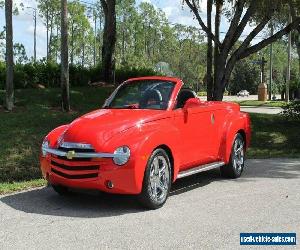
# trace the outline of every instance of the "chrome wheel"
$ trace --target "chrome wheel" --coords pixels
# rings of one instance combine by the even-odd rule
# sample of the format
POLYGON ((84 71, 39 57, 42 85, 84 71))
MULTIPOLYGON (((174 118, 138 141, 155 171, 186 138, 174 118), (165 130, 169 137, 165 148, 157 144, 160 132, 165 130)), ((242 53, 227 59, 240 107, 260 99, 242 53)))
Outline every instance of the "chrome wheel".
POLYGON ((169 167, 167 161, 163 156, 159 155, 157 155, 153 160, 150 168, 149 185, 148 190, 149 188, 149 194, 151 195, 151 199, 156 202, 160 202, 165 200, 168 193, 170 179, 169 167))
POLYGON ((245 159, 245 139, 239 132, 235 137, 232 146, 230 158, 230 159, 227 165, 221 166, 220 171, 221 169, 221 174, 223 177, 232 178, 239 178, 243 172, 245 159))
POLYGON ((233 166, 239 174, 241 172, 244 164, 244 142, 242 138, 241 137, 237 137, 234 143, 233 152, 233 166))

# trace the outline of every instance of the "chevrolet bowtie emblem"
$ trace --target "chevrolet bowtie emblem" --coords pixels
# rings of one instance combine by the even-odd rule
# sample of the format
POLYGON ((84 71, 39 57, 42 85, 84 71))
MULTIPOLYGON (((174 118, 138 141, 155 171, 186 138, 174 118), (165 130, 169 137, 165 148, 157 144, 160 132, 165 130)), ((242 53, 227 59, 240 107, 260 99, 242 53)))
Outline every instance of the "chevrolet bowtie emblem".
POLYGON ((68 151, 66 155, 67 159, 69 159, 69 160, 73 159, 73 158, 75 155, 75 151, 68 151))

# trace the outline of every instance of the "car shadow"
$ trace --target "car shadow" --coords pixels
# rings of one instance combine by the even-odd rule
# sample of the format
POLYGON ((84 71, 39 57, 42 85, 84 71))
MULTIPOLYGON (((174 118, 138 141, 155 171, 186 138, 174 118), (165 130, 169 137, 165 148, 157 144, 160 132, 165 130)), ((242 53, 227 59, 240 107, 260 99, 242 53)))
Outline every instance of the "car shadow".
MULTIPOLYGON (((127 195, 117 195, 95 192, 83 191, 73 192, 67 196, 59 196, 49 187, 42 188, 4 196, 0 200, 1 202, 17 210, 27 213, 58 216, 71 217, 91 218, 119 216, 124 214, 148 212, 140 206, 135 196, 127 195)), ((300 178, 300 161, 296 159, 295 160, 279 159, 277 160, 250 160, 242 177, 235 180, 228 180, 221 177, 218 169, 213 170, 197 174, 192 176, 177 180, 172 186, 170 194, 171 198, 175 196, 179 196, 192 190, 200 188, 216 182, 226 182, 230 181, 245 182, 252 182, 256 181, 260 178, 273 178, 296 179, 300 178)))
MULTIPOLYGON (((66 196, 61 196, 54 192, 51 187, 45 187, 43 188, 31 190, 4 196, 0 200, 0 201, 17 210, 27 213, 58 216, 71 217, 93 218, 100 217, 106 217, 117 216, 130 213, 137 213, 146 212, 147 210, 140 206, 135 195, 123 195, 109 194, 96 191, 87 191, 77 190, 66 196)), ((216 181, 220 178, 217 170, 214 170, 192 176, 176 181, 172 186, 170 196, 178 195, 203 186, 208 185, 212 181, 216 181)))

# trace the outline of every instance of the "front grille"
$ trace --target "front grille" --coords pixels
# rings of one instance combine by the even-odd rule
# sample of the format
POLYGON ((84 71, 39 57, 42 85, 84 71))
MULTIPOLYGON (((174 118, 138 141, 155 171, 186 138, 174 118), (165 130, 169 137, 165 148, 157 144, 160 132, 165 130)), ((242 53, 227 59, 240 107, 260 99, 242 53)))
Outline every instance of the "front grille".
POLYGON ((94 178, 98 177, 98 173, 81 174, 72 175, 61 172, 53 168, 51 168, 51 171, 56 174, 65 178, 70 179, 79 179, 94 178))
MULTIPOLYGON (((95 150, 93 149, 86 149, 72 148, 68 148, 60 147, 57 149, 65 152, 71 151, 75 151, 77 153, 95 153, 95 150)), ((77 158, 69 159, 65 156, 57 156, 57 158, 65 161, 91 161, 91 158, 77 158)))
POLYGON ((80 165, 76 166, 70 166, 56 162, 52 160, 51 163, 54 166, 61 169, 66 170, 76 171, 93 170, 99 170, 99 165, 95 165, 81 166, 80 165))
MULTIPOLYGON (((77 158, 67 159, 67 157, 63 157, 54 155, 52 155, 51 160, 51 171, 55 174, 64 178, 71 179, 78 179, 97 178, 99 171, 100 167, 98 161, 94 161, 90 158, 77 158)), ((96 151, 92 147, 86 148, 82 148, 75 144, 77 143, 65 143, 68 145, 65 147, 61 146, 57 149, 66 152, 70 151, 74 151, 77 153, 93 153, 96 151)))

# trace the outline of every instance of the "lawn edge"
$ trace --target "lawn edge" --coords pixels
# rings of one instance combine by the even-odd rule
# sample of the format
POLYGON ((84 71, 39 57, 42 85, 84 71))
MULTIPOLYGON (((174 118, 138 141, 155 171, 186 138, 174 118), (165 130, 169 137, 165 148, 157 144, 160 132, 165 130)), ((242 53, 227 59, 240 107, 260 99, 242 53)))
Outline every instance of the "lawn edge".
POLYGON ((29 181, 25 181, 8 183, 9 182, 0 183, 0 195, 10 194, 13 193, 27 190, 40 187, 43 187, 47 185, 47 181, 43 179, 39 178, 40 179, 34 179, 29 181))

